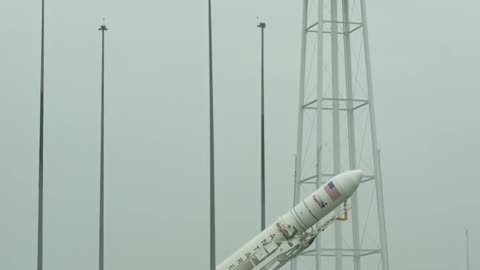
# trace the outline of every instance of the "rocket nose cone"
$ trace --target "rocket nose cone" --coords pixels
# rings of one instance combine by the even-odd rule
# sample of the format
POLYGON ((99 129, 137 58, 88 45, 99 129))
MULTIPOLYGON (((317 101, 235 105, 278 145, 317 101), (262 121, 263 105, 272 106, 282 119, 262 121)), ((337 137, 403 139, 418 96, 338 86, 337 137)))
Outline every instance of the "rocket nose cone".
POLYGON ((349 196, 351 196, 356 190, 360 184, 362 179, 364 176, 363 172, 360 170, 351 170, 353 171, 348 171, 343 173, 339 175, 339 179, 341 182, 342 190, 349 196))
POLYGON ((360 185, 361 181, 364 176, 364 174, 362 170, 353 170, 351 173, 351 180, 356 188, 360 185))

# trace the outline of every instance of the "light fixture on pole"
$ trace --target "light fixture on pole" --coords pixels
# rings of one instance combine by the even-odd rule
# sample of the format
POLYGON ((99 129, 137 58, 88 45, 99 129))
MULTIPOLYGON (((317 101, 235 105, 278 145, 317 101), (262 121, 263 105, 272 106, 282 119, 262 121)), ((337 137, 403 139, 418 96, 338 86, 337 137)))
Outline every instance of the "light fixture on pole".
POLYGON ((261 232, 265 229, 265 174, 265 130, 264 125, 265 127, 264 114, 264 30, 266 26, 266 23, 262 22, 257 25, 261 30, 261 232))
POLYGON ((101 121, 100 144, 100 196, 99 231, 99 270, 104 270, 104 89, 105 67, 105 31, 108 30, 104 22, 98 30, 102 32, 102 39, 101 70, 101 121))

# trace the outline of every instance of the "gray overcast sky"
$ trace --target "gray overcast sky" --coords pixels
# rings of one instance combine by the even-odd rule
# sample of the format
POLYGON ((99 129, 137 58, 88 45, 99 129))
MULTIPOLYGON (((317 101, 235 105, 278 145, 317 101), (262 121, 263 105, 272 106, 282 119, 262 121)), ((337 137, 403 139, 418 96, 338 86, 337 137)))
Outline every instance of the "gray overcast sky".
MULTIPOLYGON (((46 83, 45 166, 45 270, 96 269, 97 263, 100 34, 97 30, 103 16, 107 17, 106 145, 106 269, 208 269, 208 89, 206 1, 70 1, 48 0, 46 10, 46 83)), ((464 267, 464 226, 471 229, 472 254, 480 254, 479 182, 478 171, 480 146, 479 87, 480 37, 476 34, 479 5, 477 1, 388 1, 372 0, 367 2, 377 114, 379 143, 381 148, 389 248, 392 269, 460 269, 464 267)), ((295 151, 301 11, 301 1, 214 1, 215 82, 218 212, 218 261, 222 260, 258 232, 259 65, 257 15, 267 22, 267 132, 268 222, 272 221, 291 206, 292 194, 293 155, 295 151)), ((40 1, 4 1, 0 2, 0 212, 0 269, 35 269, 36 259, 40 15, 40 1)), ((472 255, 472 269, 480 269, 478 257, 472 255)))

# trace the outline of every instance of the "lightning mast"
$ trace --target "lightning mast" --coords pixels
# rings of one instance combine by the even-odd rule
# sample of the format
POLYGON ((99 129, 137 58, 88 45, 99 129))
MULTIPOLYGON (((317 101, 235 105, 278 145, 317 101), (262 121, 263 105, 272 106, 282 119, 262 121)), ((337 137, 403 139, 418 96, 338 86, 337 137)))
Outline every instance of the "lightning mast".
POLYGON ((37 248, 37 270, 43 270, 43 193, 44 161, 44 93, 44 59, 45 15, 45 2, 46 1, 42 0, 41 7, 41 52, 40 85, 40 116, 39 139, 39 156, 38 197, 38 215, 37 248))
POLYGON ((101 121, 100 144, 100 202, 99 225, 99 270, 104 270, 104 95, 105 61, 105 31, 108 30, 104 21, 98 30, 102 32, 102 40, 101 71, 101 121))
POLYGON ((215 220, 216 222, 215 213, 215 170, 214 131, 214 113, 213 70, 213 55, 212 32, 212 7, 211 0, 208 0, 208 24, 209 46, 209 146, 210 150, 209 154, 210 162, 210 229, 210 269, 215 270, 216 266, 216 231, 215 220))
POLYGON ((266 26, 266 23, 262 22, 257 25, 261 30, 261 232, 265 229, 265 174, 265 132, 264 125, 265 127, 264 112, 264 30, 266 26))

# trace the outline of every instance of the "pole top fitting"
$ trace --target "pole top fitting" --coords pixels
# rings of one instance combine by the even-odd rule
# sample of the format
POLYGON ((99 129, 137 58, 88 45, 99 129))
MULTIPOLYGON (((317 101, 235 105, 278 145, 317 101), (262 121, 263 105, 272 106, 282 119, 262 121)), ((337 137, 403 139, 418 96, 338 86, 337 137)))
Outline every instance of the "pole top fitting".
POLYGON ((102 24, 98 30, 101 31, 105 31, 109 29, 106 27, 106 25, 105 21, 106 21, 105 17, 103 17, 102 20, 102 24))
POLYGON ((260 22, 257 26, 261 28, 265 28, 266 27, 266 23, 262 22, 260 22))

